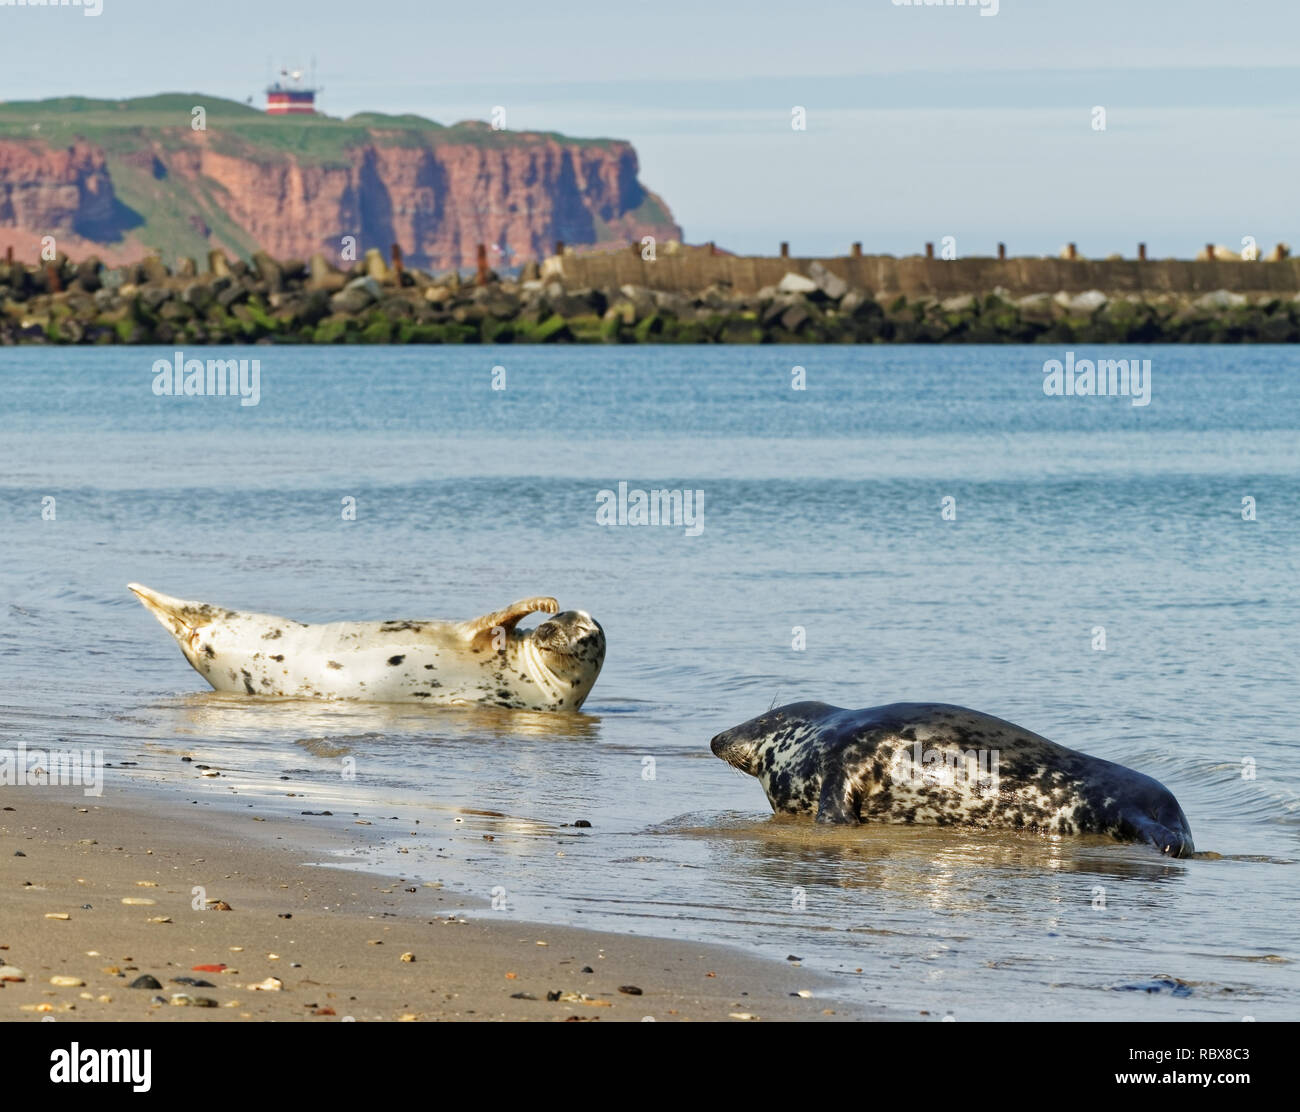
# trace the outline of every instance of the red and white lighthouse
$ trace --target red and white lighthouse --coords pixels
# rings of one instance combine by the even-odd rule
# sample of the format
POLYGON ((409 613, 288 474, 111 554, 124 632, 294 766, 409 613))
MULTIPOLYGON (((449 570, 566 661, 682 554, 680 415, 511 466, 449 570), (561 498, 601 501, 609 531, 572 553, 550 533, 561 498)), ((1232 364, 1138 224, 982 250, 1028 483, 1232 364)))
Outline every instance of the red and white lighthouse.
POLYGON ((303 85, 303 73, 299 70, 281 70, 279 79, 266 88, 266 113, 273 115, 309 115, 315 113, 315 99, 318 89, 303 85))

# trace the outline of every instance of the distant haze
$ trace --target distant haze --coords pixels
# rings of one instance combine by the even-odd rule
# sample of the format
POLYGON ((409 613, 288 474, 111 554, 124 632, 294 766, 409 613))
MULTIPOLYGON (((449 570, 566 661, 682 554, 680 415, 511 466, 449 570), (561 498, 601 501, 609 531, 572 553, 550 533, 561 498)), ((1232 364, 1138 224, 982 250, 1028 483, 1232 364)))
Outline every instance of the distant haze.
POLYGON ((870 252, 911 253, 950 234, 960 254, 990 254, 1002 240, 1012 253, 1054 254, 1068 240, 1093 257, 1146 244, 1154 255, 1191 255, 1208 241, 1239 247, 1243 236, 1300 246, 1300 213, 1293 200, 1300 169, 1300 18, 1293 0, 1062 3, 1057 0, 1001 0, 992 19, 975 7, 904 7, 882 0, 795 5, 682 2, 541 5, 499 0, 485 6, 400 0, 377 4, 244 0, 199 6, 154 0, 102 0, 102 14, 90 18, 82 8, 0 8, 0 100, 75 94, 113 98, 187 89, 261 104, 266 78, 283 64, 318 67, 322 110, 339 117, 362 111, 412 112, 448 123, 506 108, 506 126, 628 139, 640 153, 642 181, 666 199, 691 242, 710 240, 744 253, 773 253, 784 239, 796 254, 841 253, 856 239, 870 252), (791 111, 806 108, 807 130, 792 130, 791 111), (1106 130, 1093 129, 1095 107, 1106 108, 1106 130))

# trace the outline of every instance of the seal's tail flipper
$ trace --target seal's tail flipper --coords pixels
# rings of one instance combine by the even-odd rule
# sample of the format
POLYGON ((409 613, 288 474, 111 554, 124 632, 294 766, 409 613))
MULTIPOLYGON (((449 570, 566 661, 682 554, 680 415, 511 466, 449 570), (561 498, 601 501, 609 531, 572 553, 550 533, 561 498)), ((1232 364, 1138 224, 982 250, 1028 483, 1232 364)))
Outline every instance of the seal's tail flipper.
POLYGON ((178 639, 189 637, 201 623, 196 621, 195 615, 202 605, 175 598, 153 590, 137 583, 129 583, 128 587, 163 626, 178 639))
POLYGON ((554 614, 559 611, 558 602, 554 597, 538 596, 517 601, 502 609, 458 624, 457 630, 462 637, 478 648, 490 642, 494 630, 499 628, 508 632, 524 618, 535 612, 554 614))

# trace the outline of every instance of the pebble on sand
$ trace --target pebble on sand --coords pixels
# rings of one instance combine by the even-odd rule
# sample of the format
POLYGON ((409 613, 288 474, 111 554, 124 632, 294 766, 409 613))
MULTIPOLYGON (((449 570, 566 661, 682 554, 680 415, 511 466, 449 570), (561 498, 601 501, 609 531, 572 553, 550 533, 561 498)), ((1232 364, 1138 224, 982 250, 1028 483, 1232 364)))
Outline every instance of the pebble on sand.
POLYGON ((49 980, 49 984, 61 987, 83 987, 86 982, 82 979, 74 976, 54 975, 49 980))
POLYGON ((132 906, 150 906, 155 905, 157 901, 151 898, 137 897, 124 897, 121 901, 122 904, 132 906))
POLYGON ((217 1002, 211 998, 205 997, 198 997, 185 993, 174 993, 171 998, 170 1003, 176 1006, 217 1007, 217 1002))
POLYGON ((400 957, 400 961, 407 963, 415 962, 415 955, 411 952, 405 952, 400 957))
POLYGON ((2 965, 0 968, 0 982, 7 982, 20 983, 25 981, 26 977, 22 970, 14 966, 8 965, 2 965))
POLYGON ((247 986, 250 991, 281 991, 283 988, 283 982, 278 978, 272 976, 267 978, 262 982, 247 986))
POLYGON ((58 920, 65 921, 70 919, 69 913, 63 912, 53 912, 44 914, 44 918, 52 920, 58 920))
POLYGON ((161 989, 162 985, 156 978, 148 974, 143 974, 130 983, 129 987, 133 989, 161 989))

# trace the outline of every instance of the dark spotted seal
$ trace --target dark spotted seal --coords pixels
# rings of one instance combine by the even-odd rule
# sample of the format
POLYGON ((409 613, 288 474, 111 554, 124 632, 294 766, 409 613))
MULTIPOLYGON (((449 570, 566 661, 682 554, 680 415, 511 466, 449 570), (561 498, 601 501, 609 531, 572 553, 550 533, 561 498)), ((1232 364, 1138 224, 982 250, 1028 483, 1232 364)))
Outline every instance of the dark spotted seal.
POLYGON ((554 597, 527 598, 502 609, 464 622, 429 620, 312 624, 177 599, 132 583, 130 589, 176 639, 190 664, 218 690, 247 694, 435 704, 485 704, 536 710, 577 710, 591 691, 605 658, 605 635, 600 625, 584 611, 559 612, 554 597), (524 617, 538 611, 554 615, 531 631, 515 628, 524 617))
POLYGON ((1095 833, 1126 841, 1145 841, 1172 857, 1190 856, 1195 851, 1189 825, 1175 797, 1154 779, 1116 764, 1074 751, 997 717, 950 704, 900 703, 852 711, 817 702, 800 702, 777 708, 717 735, 710 743, 713 753, 734 767, 759 779, 775 812, 814 814, 822 823, 914 823, 1016 829, 1063 835, 1095 833))

